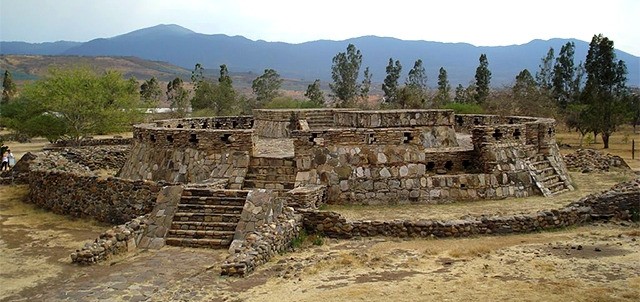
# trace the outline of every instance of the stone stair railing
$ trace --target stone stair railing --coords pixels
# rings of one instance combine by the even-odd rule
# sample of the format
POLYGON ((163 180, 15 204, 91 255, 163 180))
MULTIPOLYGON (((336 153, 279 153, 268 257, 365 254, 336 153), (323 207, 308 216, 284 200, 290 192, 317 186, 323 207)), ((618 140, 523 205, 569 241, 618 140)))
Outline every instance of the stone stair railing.
POLYGON ((535 184, 540 190, 545 197, 559 194, 573 190, 573 188, 568 179, 559 172, 557 164, 554 164, 552 159, 540 154, 534 157, 530 160, 525 162, 529 167, 529 172, 533 179, 535 184))

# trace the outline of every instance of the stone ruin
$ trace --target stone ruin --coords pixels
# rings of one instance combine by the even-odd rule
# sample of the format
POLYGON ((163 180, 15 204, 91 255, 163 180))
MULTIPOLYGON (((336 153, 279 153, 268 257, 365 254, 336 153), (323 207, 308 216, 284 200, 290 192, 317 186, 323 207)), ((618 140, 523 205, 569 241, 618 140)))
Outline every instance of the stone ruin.
MULTIPOLYGON (((450 110, 402 110, 364 111, 352 109, 312 109, 308 110, 255 110, 252 116, 175 119, 135 125, 127 156, 116 177, 102 177, 90 173, 88 166, 102 167, 101 160, 91 161, 82 152, 65 150, 58 155, 80 167, 81 173, 68 171, 70 166, 56 168, 57 159, 42 155, 35 159, 25 179, 29 184, 30 201, 55 212, 81 217, 88 217, 118 225, 71 255, 73 262, 88 264, 103 261, 112 255, 140 248, 158 249, 165 245, 218 248, 229 248, 230 255, 222 266, 222 275, 244 275, 274 255, 290 248, 293 240, 303 228, 333 237, 372 236, 385 234, 399 237, 454 236, 532 231, 581 223, 591 214, 589 206, 572 206, 561 211, 541 212, 528 218, 518 217, 450 222, 419 221, 371 222, 348 222, 338 214, 317 210, 323 204, 428 204, 537 195, 550 196, 572 190, 571 180, 555 141, 555 120, 545 118, 485 115, 456 115, 450 110)), ((606 215, 627 218, 632 214, 639 187, 636 183, 630 193, 613 199, 606 215)), ((112 147, 102 151, 108 155, 96 158, 123 158, 112 154, 119 152, 112 147)))
POLYGON ((149 124, 135 125, 131 156, 118 175, 122 178, 187 183, 204 183, 214 180, 226 181, 226 189, 245 189, 264 188, 284 192, 297 188, 320 186, 326 187, 324 202, 335 204, 371 204, 436 203, 460 200, 498 199, 508 197, 523 197, 538 194, 548 196, 574 189, 554 139, 555 121, 551 119, 524 117, 505 117, 490 115, 456 115, 450 110, 405 110, 365 111, 349 109, 313 109, 309 110, 255 110, 253 117, 234 117, 164 120, 149 124))

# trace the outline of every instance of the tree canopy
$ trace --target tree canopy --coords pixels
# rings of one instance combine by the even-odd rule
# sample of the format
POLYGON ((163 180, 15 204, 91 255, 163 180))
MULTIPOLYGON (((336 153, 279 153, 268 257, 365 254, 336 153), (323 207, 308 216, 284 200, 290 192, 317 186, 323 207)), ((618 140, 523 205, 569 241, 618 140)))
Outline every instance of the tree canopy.
POLYGON ((51 140, 62 138, 78 141, 88 136, 96 134, 119 132, 127 130, 133 122, 138 120, 142 113, 140 109, 142 105, 136 81, 125 80, 120 73, 113 71, 108 71, 100 76, 87 68, 76 68, 74 69, 52 69, 45 78, 26 86, 22 92, 20 98, 3 106, 3 120, 9 128, 29 137, 38 136, 43 136, 51 140))
POLYGON ((588 105, 581 115, 581 119, 596 133, 602 133, 604 148, 608 148, 610 135, 617 130, 617 127, 625 121, 627 116, 628 105, 625 101, 630 100, 627 96, 628 92, 626 85, 626 78, 627 70, 624 61, 616 59, 613 42, 601 34, 593 36, 585 62, 585 69, 587 78, 585 86, 581 96, 582 104, 588 105))
POLYGON ((361 95, 361 86, 358 82, 359 73, 362 62, 362 56, 361 51, 356 48, 353 44, 349 44, 346 52, 341 52, 332 58, 332 77, 333 83, 329 84, 332 94, 332 96, 336 102, 338 107, 349 107, 355 104, 357 97, 361 95))
POLYGON ((475 86, 476 93, 475 95, 475 99, 478 104, 482 104, 486 100, 489 95, 491 77, 491 73, 488 67, 489 63, 488 62, 486 54, 481 54, 479 58, 479 65, 476 70, 475 79, 476 79, 475 86))
POLYGON ((16 85, 13 81, 13 79, 11 73, 7 70, 6 69, 3 76, 2 87, 2 96, 0 102, 1 104, 5 104, 7 103, 16 95, 17 91, 16 85))
POLYGON ((269 102, 275 98, 281 95, 279 91, 283 80, 281 79, 279 74, 273 69, 265 69, 264 73, 260 76, 253 80, 252 84, 252 88, 253 92, 256 96, 257 107, 262 107, 261 105, 269 102))

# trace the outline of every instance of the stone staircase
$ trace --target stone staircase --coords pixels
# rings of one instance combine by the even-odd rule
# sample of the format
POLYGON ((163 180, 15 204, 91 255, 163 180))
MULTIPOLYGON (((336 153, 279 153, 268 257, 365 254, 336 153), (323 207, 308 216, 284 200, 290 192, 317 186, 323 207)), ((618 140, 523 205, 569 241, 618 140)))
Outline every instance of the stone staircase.
POLYGON ((182 195, 166 238, 166 245, 189 247, 228 248, 232 240, 249 191, 243 190, 213 189, 201 188, 185 188, 182 195))
POLYGON ((244 189, 251 189, 255 188, 270 189, 278 191, 290 190, 294 188, 296 173, 295 161, 291 158, 279 158, 257 157, 251 157, 250 164, 244 182, 244 189))
POLYGON ((574 189, 568 180, 559 173, 558 169, 549 158, 542 154, 538 154, 529 161, 527 163, 529 166, 530 173, 536 185, 545 197, 563 193, 574 189))

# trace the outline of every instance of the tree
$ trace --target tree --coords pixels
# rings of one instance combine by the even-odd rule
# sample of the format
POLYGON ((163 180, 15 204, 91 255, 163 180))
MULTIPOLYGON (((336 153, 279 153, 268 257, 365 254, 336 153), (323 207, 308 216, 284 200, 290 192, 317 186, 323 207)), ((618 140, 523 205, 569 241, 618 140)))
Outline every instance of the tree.
POLYGON ((442 66, 439 70, 438 81, 438 86, 437 93, 435 97, 435 102, 437 106, 443 106, 451 101, 451 86, 448 80, 447 72, 442 66))
POLYGON ((524 68, 516 77, 516 81, 512 89, 515 97, 521 99, 525 99, 532 94, 537 92, 537 85, 536 81, 528 70, 524 68))
POLYGON ((245 99, 239 98, 235 90, 232 85, 232 80, 229 74, 226 64, 220 65, 220 73, 217 86, 214 92, 214 111, 216 115, 227 115, 237 113, 241 109, 238 107, 243 107, 245 102, 240 102, 245 99))
POLYGON ((415 61, 413 68, 409 71, 407 79, 404 85, 411 86, 422 91, 426 92, 427 88, 427 77, 426 72, 421 59, 415 61))
POLYGON ((560 108, 564 110, 570 102, 572 102, 577 94, 573 91, 575 87, 574 84, 576 71, 576 67, 574 67, 574 62, 575 44, 572 42, 568 42, 562 46, 559 55, 553 68, 552 89, 553 96, 560 108))
POLYGON ((11 73, 7 70, 5 70, 2 83, 3 91, 2 89, 2 94, 1 103, 4 104, 8 103, 16 94, 17 92, 16 84, 13 81, 11 73))
POLYGON ((389 62, 386 68, 386 72, 387 74, 384 80, 382 85, 382 89, 384 93, 384 99, 386 103, 395 103, 397 99, 398 87, 398 82, 402 68, 400 61, 396 60, 394 65, 393 58, 389 58, 389 62))
POLYGON ((397 100, 393 107, 395 108, 408 109, 418 109, 425 108, 427 99, 424 91, 417 87, 412 85, 406 85, 398 90, 397 100))
POLYGON ((466 88, 460 84, 456 87, 454 99, 454 102, 459 103, 468 103, 475 102, 476 100, 476 88, 475 84, 472 83, 466 88))
POLYGON ((304 95, 306 97, 311 101, 311 103, 318 107, 323 107, 324 105, 324 94, 320 88, 320 80, 316 79, 312 84, 308 85, 307 89, 304 95))
POLYGON ((363 101, 367 101, 371 86, 371 79, 372 75, 369 70, 369 67, 366 67, 363 74, 363 80, 360 87, 360 97, 363 101))
POLYGON ((362 61, 362 53, 353 44, 349 44, 346 52, 341 52, 332 58, 332 77, 333 83, 329 84, 332 93, 332 97, 337 103, 337 107, 348 107, 353 106, 358 96, 359 96, 360 88, 358 81, 359 72, 362 61))
POLYGON ((544 90, 548 91, 552 89, 553 80, 553 69, 554 49, 550 48, 547 53, 546 56, 541 59, 541 63, 539 66, 539 70, 536 74, 536 80, 539 86, 544 90))
POLYGON ((188 92, 183 86, 183 81, 178 76, 173 80, 169 82, 168 81, 166 94, 172 110, 180 117, 185 117, 188 109, 188 92))
POLYGON ((160 98, 162 95, 162 90, 159 83, 155 77, 151 77, 150 79, 145 81, 140 87, 140 96, 142 100, 146 103, 148 107, 156 106, 159 102, 160 98))
POLYGON ((488 62, 486 54, 481 54, 479 58, 479 65, 476 70, 475 79, 476 80, 475 85, 476 92, 475 99, 478 104, 482 104, 487 98, 489 94, 490 88, 491 73, 488 67, 488 62))
POLYGON ((8 113, 9 124, 12 129, 19 131, 24 131, 28 135, 40 134, 50 139, 65 138, 78 142, 89 135, 123 131, 140 118, 142 113, 139 109, 141 105, 137 84, 132 81, 123 79, 120 73, 113 71, 107 71, 101 76, 86 68, 74 69, 52 69, 45 78, 25 87, 20 101, 8 113))
POLYGON ((625 63, 621 60, 617 61, 614 49, 614 42, 605 37, 601 34, 593 36, 585 62, 585 68, 587 79, 582 95, 582 102, 588 106, 582 118, 587 120, 587 124, 591 126, 593 133, 601 133, 605 150, 609 145, 609 138, 612 133, 616 131, 617 127, 625 121, 627 105, 625 102, 628 91, 626 87, 626 75, 627 71, 625 63))
POLYGON ((254 93, 256 95, 257 107, 262 107, 260 106, 268 102, 281 95, 280 94, 279 90, 281 86, 282 80, 279 74, 273 69, 265 69, 264 74, 254 79, 251 86, 254 93))

